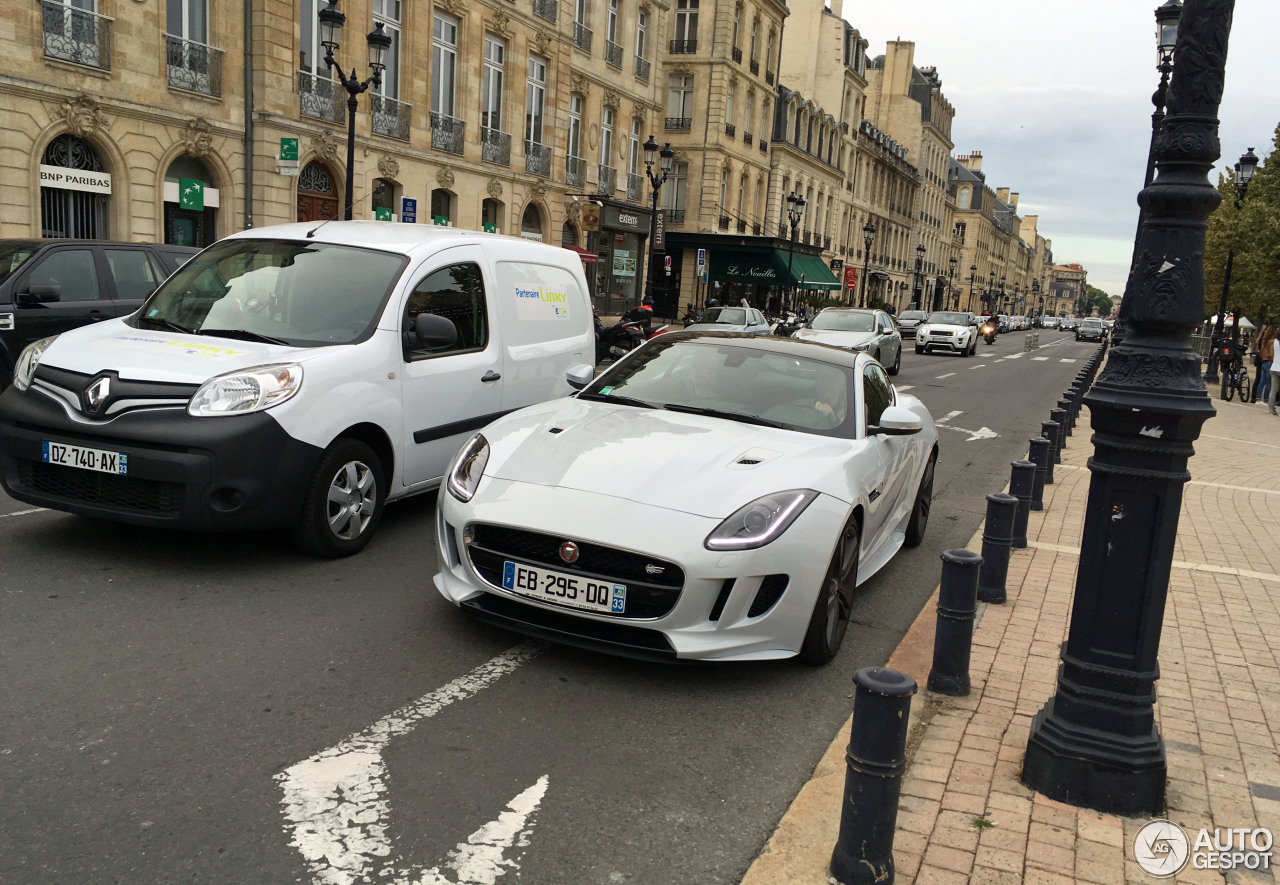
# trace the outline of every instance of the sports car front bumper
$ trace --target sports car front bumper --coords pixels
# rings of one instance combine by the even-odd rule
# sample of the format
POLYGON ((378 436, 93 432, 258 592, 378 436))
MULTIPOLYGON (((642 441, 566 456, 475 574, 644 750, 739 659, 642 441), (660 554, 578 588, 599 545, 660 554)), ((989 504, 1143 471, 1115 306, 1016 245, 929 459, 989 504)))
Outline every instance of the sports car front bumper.
MULTIPOLYGON (((600 494, 485 477, 472 501, 464 504, 444 490, 439 496, 437 529, 442 568, 433 580, 444 597, 493 623, 558 641, 644 659, 754 660, 791 657, 799 651, 840 529, 848 518, 849 504, 821 494, 779 538, 757 550, 729 552, 707 551, 702 542, 721 521, 600 494), (667 611, 653 618, 582 611, 517 595, 483 578, 469 550, 467 527, 474 524, 503 527, 622 552, 678 566, 684 576, 667 611)), ((511 559, 590 577, 615 577, 588 573, 567 562, 540 562, 512 552, 511 559)))

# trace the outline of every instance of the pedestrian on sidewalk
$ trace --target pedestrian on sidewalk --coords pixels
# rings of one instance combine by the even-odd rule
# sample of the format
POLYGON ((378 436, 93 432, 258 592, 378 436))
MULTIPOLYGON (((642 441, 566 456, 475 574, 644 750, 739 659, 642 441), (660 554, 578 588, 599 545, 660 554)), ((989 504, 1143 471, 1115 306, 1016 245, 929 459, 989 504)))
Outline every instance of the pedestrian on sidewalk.
POLYGON ((1270 326, 1265 326, 1259 331, 1258 344, 1258 354, 1259 358, 1258 371, 1254 386, 1254 402, 1261 400, 1266 401, 1270 392, 1273 387, 1271 375, 1275 362, 1276 327, 1270 326))

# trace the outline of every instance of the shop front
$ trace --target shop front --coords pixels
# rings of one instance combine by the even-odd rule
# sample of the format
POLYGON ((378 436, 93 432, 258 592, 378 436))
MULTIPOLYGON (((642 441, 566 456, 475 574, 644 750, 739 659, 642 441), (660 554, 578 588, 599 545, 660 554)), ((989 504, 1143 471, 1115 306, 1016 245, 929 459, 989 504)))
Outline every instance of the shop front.
POLYGON ((619 316, 640 303, 643 293, 645 251, 650 222, 650 212, 630 206, 605 202, 601 215, 600 230, 589 234, 589 248, 597 257, 596 264, 587 266, 588 275, 594 268, 593 293, 593 305, 602 316, 619 316))

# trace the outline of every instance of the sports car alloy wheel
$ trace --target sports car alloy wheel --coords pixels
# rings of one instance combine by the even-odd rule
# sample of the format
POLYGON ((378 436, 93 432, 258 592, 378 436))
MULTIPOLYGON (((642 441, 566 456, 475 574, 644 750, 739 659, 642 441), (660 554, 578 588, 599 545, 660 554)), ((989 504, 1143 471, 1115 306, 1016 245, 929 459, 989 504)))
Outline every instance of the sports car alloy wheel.
POLYGON ((838 540, 811 618, 800 654, 801 659, 810 664, 825 664, 831 661, 839 651, 849 622, 857 579, 860 539, 859 525, 851 516, 838 540))
POLYGON ((932 454, 926 465, 919 487, 905 534, 905 542, 907 546, 916 547, 922 542, 927 525, 931 508, 931 503, 936 459, 932 454))

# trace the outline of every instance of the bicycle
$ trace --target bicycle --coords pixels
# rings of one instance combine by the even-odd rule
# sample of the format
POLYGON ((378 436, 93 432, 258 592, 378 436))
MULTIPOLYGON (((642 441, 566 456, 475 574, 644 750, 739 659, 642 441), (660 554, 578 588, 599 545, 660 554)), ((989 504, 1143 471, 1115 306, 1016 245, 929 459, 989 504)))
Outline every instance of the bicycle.
POLYGON ((1228 363, 1224 363, 1222 367, 1222 383, 1221 396, 1224 401, 1232 401, 1235 392, 1239 391, 1241 402, 1247 403, 1250 397, 1251 389, 1251 382, 1242 359, 1235 359, 1228 363))

